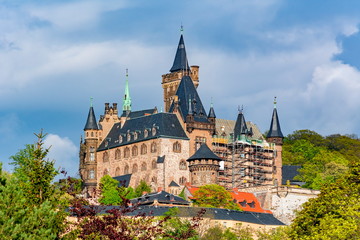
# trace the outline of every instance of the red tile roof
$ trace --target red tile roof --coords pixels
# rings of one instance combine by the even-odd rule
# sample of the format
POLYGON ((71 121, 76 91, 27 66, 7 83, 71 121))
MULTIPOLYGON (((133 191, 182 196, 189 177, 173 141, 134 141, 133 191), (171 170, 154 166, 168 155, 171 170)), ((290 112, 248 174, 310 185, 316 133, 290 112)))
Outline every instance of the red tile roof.
MULTIPOLYGON (((262 209, 258 200, 255 196, 255 195, 251 193, 237 191, 239 190, 235 188, 233 190, 229 191, 233 199, 243 211, 255 212, 264 213, 268 213, 272 214, 273 213, 269 210, 262 209)), ((199 190, 199 187, 194 187, 189 184, 186 184, 186 188, 187 188, 191 195, 189 198, 192 199, 194 198, 192 197, 197 190, 199 190)))

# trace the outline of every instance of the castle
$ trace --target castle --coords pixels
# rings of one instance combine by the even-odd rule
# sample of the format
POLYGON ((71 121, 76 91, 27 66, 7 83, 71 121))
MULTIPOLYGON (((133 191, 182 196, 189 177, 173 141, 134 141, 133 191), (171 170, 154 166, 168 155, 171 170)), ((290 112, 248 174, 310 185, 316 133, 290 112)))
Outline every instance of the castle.
POLYGON ((128 82, 128 74, 126 74, 125 94, 123 101, 122 111, 117 110, 119 105, 106 103, 104 113, 97 122, 94 110, 91 105, 84 129, 84 138, 80 144, 80 175, 89 194, 97 187, 102 176, 108 174, 129 186, 136 187, 143 179, 155 190, 161 189, 175 193, 173 189, 182 188, 187 184, 198 186, 206 184, 215 183, 222 185, 229 189, 266 185, 276 185, 281 182, 282 175, 281 171, 282 163, 281 156, 283 135, 281 130, 275 102, 274 108, 269 131, 265 140, 255 124, 246 121, 243 112, 239 111, 236 121, 221 119, 217 118, 212 104, 207 114, 197 90, 199 83, 199 66, 189 66, 187 58, 183 34, 181 34, 174 61, 169 73, 162 75, 162 84, 164 100, 164 112, 159 112, 157 108, 133 111, 131 105, 131 100, 128 82))

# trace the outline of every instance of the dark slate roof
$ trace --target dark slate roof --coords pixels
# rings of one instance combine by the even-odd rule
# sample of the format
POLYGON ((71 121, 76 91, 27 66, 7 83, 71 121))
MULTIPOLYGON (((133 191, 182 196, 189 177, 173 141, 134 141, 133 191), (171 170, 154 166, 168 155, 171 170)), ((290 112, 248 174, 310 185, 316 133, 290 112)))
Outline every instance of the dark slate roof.
POLYGON ((238 113, 240 114, 238 114, 234 129, 234 139, 237 140, 239 136, 243 134, 247 134, 249 133, 244 116, 245 115, 241 112, 238 113))
POLYGON ((116 180, 120 183, 119 184, 118 186, 120 187, 124 186, 125 187, 129 187, 129 185, 131 178, 132 174, 125 174, 127 175, 123 175, 114 177, 112 178, 116 180))
POLYGON ((175 181, 171 181, 171 184, 170 182, 169 187, 180 187, 175 181))
POLYGON ((165 159, 165 155, 163 156, 158 156, 157 161, 157 163, 164 163, 165 159))
POLYGON ((172 69, 171 67, 170 72, 175 72, 181 70, 190 70, 189 67, 187 59, 185 46, 184 42, 183 35, 181 35, 178 46, 177 50, 173 64, 172 69))
POLYGON ((144 116, 127 120, 121 129, 121 123, 116 123, 112 128, 109 133, 104 140, 99 146, 98 151, 109 149, 133 143, 151 139, 160 138, 160 137, 169 138, 184 139, 189 140, 181 125, 176 115, 171 113, 158 113, 155 114, 144 116), (145 129, 148 133, 147 137, 144 136, 145 129), (127 135, 130 134, 130 140, 128 140, 127 135), (138 136, 135 140, 135 133, 138 136), (152 134, 154 130, 155 134, 152 134))
MULTIPOLYGON (((202 218, 208 218, 218 220, 231 220, 244 222, 262 225, 268 225, 281 226, 286 225, 275 218, 272 214, 268 213, 259 213, 244 211, 240 211, 224 209, 216 208, 205 208, 206 211, 202 218)), ((155 206, 141 205, 126 215, 132 216, 136 216, 141 214, 145 214, 145 216, 162 216, 172 208, 175 207, 166 206, 155 206)), ((202 208, 188 207, 184 207, 176 207, 179 210, 177 216, 182 217, 190 218, 196 216, 202 208)), ((97 209, 99 214, 104 214, 108 211, 112 209, 121 209, 121 206, 88 206, 97 209)))
POLYGON ((281 129, 277 112, 277 110, 278 109, 274 108, 271 122, 270 129, 267 135, 267 138, 273 137, 277 137, 282 138, 284 137, 282 133, 281 129))
POLYGON ((212 152, 208 146, 204 143, 203 143, 200 147, 195 153, 195 154, 190 157, 187 161, 191 160, 202 159, 207 159, 222 160, 222 159, 212 152))
MULTIPOLYGON (((193 110, 192 111, 192 115, 194 116, 194 120, 198 122, 209 122, 207 118, 206 112, 203 106, 200 98, 190 76, 183 76, 177 90, 175 95, 177 95, 179 100, 179 104, 180 112, 184 121, 186 120, 186 117, 189 113, 189 109, 193 110), (191 101, 188 100, 191 99, 191 101)), ((173 102, 170 107, 169 112, 173 112, 175 106, 173 102)))
POLYGON ((157 112, 157 111, 156 107, 152 109, 148 109, 137 111, 131 111, 127 113, 128 112, 124 111, 123 112, 121 116, 122 117, 135 118, 147 115, 153 114, 157 112))
POLYGON ((216 116, 213 106, 211 106, 209 111, 208 118, 216 118, 216 116))
POLYGON ((98 130, 98 126, 97 124, 95 115, 93 107, 90 107, 87 119, 86 126, 85 124, 84 130, 98 130))
POLYGON ((159 202, 157 203, 164 204, 168 204, 185 205, 189 205, 190 203, 182 198, 169 193, 164 191, 159 192, 146 194, 145 194, 138 198, 133 199, 129 200, 134 204, 145 205, 149 205, 153 204, 155 200, 159 202))
POLYGON ((289 180, 292 185, 297 185, 301 186, 305 184, 305 182, 297 181, 299 180, 294 180, 294 177, 298 175, 300 175, 299 174, 298 170, 302 167, 300 166, 295 166, 287 165, 283 165, 282 168, 282 185, 286 185, 287 184, 287 180, 289 180))

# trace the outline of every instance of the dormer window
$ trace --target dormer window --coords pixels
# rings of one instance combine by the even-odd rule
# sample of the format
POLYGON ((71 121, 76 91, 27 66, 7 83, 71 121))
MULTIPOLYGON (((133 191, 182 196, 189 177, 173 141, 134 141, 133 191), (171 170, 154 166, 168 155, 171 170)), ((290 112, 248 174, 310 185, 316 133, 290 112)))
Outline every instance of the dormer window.
POLYGON ((129 132, 127 135, 127 141, 130 141, 131 139, 131 134, 129 132))
POLYGON ((155 136, 156 134, 156 128, 154 126, 152 129, 152 136, 155 136))
POLYGON ((122 135, 119 135, 119 143, 122 143, 123 139, 122 135))
POLYGON ((136 132, 134 132, 134 140, 137 140, 138 136, 138 133, 136 132))
POLYGON ((146 128, 144 131, 144 138, 147 138, 148 136, 148 130, 146 128))

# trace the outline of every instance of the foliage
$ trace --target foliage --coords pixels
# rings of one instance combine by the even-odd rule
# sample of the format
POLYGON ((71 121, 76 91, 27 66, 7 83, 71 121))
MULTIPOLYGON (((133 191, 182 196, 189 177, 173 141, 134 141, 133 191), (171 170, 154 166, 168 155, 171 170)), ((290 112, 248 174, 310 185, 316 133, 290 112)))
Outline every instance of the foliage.
POLYGON ((292 239, 360 239, 360 233, 360 163, 357 161, 352 164, 348 172, 344 177, 339 179, 334 183, 327 185, 323 185, 320 195, 317 198, 311 199, 303 205, 303 210, 301 210, 291 226, 292 230, 290 235, 292 239))
POLYGON ((0 201, 0 239, 58 239, 61 233, 64 229, 65 214, 58 202, 58 197, 51 182, 56 173, 52 161, 45 160, 48 150, 42 148, 44 134, 41 133, 37 135, 38 139, 38 143, 31 145, 26 145, 25 149, 21 150, 13 157, 15 168, 15 173, 11 175, 3 173, 0 168, 0 190, 1 194, 0 201))
POLYGON ((239 239, 246 240, 254 240, 253 236, 254 230, 249 227, 242 227, 242 224, 236 224, 236 228, 228 228, 217 225, 209 228, 205 234, 200 238, 204 240, 210 239, 229 240, 235 240, 239 239))
POLYGON ((210 185, 205 185, 200 187, 194 194, 195 204, 201 207, 225 208, 229 209, 240 210, 240 208, 232 201, 232 197, 230 193, 223 187, 216 184, 208 184, 210 185))
POLYGON ((179 195, 179 197, 180 197, 185 200, 187 200, 185 194, 185 187, 184 187, 179 195))
POLYGON ((143 180, 141 180, 139 185, 135 188, 135 198, 138 197, 142 196, 144 192, 150 193, 151 191, 151 187, 143 180))
POLYGON ((49 161, 46 157, 49 151, 49 148, 45 149, 43 147, 43 140, 46 135, 41 132, 39 134, 35 134, 38 139, 37 143, 31 144, 26 145, 25 149, 20 150, 18 153, 11 157, 13 161, 11 164, 15 165, 14 169, 14 173, 19 182, 18 182, 20 186, 28 200, 27 204, 39 205, 53 197, 54 193, 54 186, 50 183, 53 179, 58 173, 54 167, 54 161, 49 161))
POLYGON ((105 205, 118 205, 122 203, 122 199, 120 196, 119 192, 118 181, 114 179, 110 176, 108 175, 104 175, 100 180, 100 184, 101 196, 99 200, 99 202, 105 205))
POLYGON ((306 130, 299 130, 291 134, 290 134, 285 138, 283 148, 283 165, 298 165, 303 167, 299 170, 299 174, 295 179, 306 182, 306 183, 303 187, 315 189, 320 189, 322 185, 333 183, 345 173, 348 169, 349 161, 356 159, 360 162, 360 141, 350 137, 337 134, 324 137, 314 131, 306 130))
POLYGON ((202 218, 202 216, 205 212, 205 209, 201 209, 192 219, 190 222, 190 220, 178 217, 176 216, 180 213, 178 208, 171 208, 167 213, 166 211, 164 218, 169 217, 167 221, 164 222, 164 227, 163 225, 164 232, 161 238, 162 239, 168 239, 166 240, 175 239, 184 239, 195 240, 199 238, 198 234, 196 230, 199 226, 199 223, 202 218))
POLYGON ((289 226, 285 226, 283 227, 279 227, 269 230, 261 230, 256 232, 257 238, 259 240, 290 240, 289 233, 290 235, 290 230, 291 230, 289 226))
POLYGON ((62 193, 66 193, 72 196, 74 196, 81 193, 82 192, 83 184, 82 180, 77 178, 69 177, 62 179, 55 183, 56 188, 62 192, 62 193))

